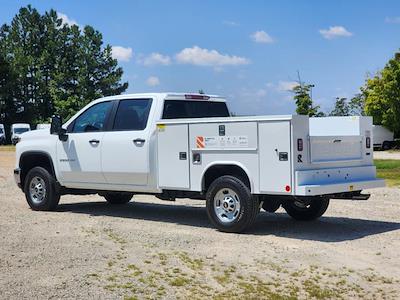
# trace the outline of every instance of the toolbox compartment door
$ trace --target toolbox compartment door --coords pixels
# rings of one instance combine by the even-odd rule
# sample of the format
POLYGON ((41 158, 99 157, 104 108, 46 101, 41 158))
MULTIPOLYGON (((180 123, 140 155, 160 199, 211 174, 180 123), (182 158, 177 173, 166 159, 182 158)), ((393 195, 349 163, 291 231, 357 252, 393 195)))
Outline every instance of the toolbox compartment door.
POLYGON ((188 133, 188 124, 157 124, 157 135, 158 139, 157 144, 158 168, 158 184, 160 188, 169 189, 190 189, 189 162, 188 133))
POLYGON ((260 182, 260 192, 267 194, 291 194, 292 190, 291 181, 291 144, 290 139, 291 135, 290 128, 290 121, 275 121, 273 122, 265 122, 259 123, 259 169, 260 174, 259 178, 260 182))
POLYGON ((364 158, 362 157, 363 143, 362 145, 363 138, 360 134, 356 136, 310 136, 309 140, 310 144, 310 153, 311 163, 326 163, 331 162, 354 161, 361 160, 364 158))

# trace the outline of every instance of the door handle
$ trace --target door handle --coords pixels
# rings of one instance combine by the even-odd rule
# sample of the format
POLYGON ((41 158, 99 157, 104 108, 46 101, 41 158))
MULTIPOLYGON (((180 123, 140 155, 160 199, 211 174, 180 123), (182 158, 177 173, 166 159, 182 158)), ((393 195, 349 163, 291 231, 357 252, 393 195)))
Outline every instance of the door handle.
POLYGON ((138 139, 134 139, 133 141, 136 146, 141 146, 145 143, 145 139, 137 138, 138 139))
POLYGON ((98 144, 101 142, 99 140, 93 139, 88 141, 90 142, 88 143, 93 144, 98 144))

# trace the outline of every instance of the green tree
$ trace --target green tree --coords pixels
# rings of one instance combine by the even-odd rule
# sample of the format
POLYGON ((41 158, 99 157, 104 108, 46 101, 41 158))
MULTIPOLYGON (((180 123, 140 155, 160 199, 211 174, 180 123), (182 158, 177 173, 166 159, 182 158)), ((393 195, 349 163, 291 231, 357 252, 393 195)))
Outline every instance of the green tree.
POLYGON ((337 97, 336 100, 334 109, 331 111, 329 115, 332 116, 349 116, 350 114, 350 106, 348 102, 347 103, 347 98, 341 97, 337 97))
POLYGON ((358 93, 360 94, 357 94, 350 100, 349 105, 350 115, 366 116, 365 109, 365 98, 363 94, 362 93, 358 93))
POLYGON ((293 87, 292 91, 294 94, 294 99, 297 107, 296 110, 297 114, 302 115, 307 115, 311 117, 317 117, 324 116, 323 112, 319 111, 320 107, 321 106, 314 106, 311 96, 310 97, 312 85, 308 84, 304 84, 299 81, 300 83, 294 87, 293 87))
MULTIPOLYGON (((110 45, 103 45, 102 34, 90 26, 86 26, 82 31, 77 25, 70 26, 62 23, 54 10, 47 11, 43 15, 29 5, 20 9, 18 13, 9 24, 4 24, 0 29, 0 56, 6 60, 13 76, 9 76, 7 86, 12 87, 13 95, 13 100, 8 100, 7 114, 12 115, 12 122, 21 121, 35 123, 46 121, 56 111, 65 118, 69 117, 89 102, 99 97, 121 93, 127 89, 128 83, 120 83, 123 72, 122 68, 118 67, 118 61, 112 58, 110 45)), ((11 117, 3 117, 2 119, 10 123, 11 117)))
POLYGON ((373 116, 374 124, 380 124, 395 132, 397 136, 400 134, 400 54, 398 51, 389 61, 382 70, 378 72, 375 76, 367 78, 365 85, 361 89, 362 93, 365 98, 365 111, 367 115, 373 116))

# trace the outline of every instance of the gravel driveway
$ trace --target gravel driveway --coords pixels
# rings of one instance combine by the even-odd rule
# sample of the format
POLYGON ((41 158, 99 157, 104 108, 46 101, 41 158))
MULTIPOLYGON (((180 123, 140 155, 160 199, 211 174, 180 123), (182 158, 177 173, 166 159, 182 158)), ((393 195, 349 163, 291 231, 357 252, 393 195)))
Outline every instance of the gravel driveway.
POLYGON ((29 209, 22 193, 15 185, 11 176, 14 163, 14 152, 0 152, 0 299, 60 298, 71 299, 139 299, 146 298, 191 299, 256 299, 322 299, 329 298, 398 299, 400 294, 400 190, 388 188, 371 190, 372 196, 369 201, 354 202, 343 200, 332 201, 326 215, 316 222, 307 223, 295 222, 280 210, 276 214, 260 213, 253 230, 245 234, 230 234, 218 232, 209 225, 203 201, 185 200, 165 202, 149 196, 137 196, 129 205, 109 206, 100 196, 63 196, 57 212, 35 212, 29 209))

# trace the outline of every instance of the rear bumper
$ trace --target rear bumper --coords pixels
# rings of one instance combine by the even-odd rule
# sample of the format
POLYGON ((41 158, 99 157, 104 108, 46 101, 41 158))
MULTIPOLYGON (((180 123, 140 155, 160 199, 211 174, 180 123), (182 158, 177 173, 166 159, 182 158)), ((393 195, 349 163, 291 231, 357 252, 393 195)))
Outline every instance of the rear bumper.
POLYGON ((357 181, 342 183, 330 184, 308 185, 303 185, 296 187, 296 195, 301 196, 310 196, 323 195, 343 193, 347 192, 360 191, 365 189, 376 188, 385 186, 385 181, 382 179, 373 179, 375 180, 357 181))
POLYGON ((376 178, 376 170, 375 166, 362 166, 360 167, 332 168, 328 169, 304 170, 295 172, 296 180, 295 195, 300 196, 312 196, 334 194, 344 193, 349 192, 360 191, 365 189, 376 188, 385 186, 385 180, 376 178))

